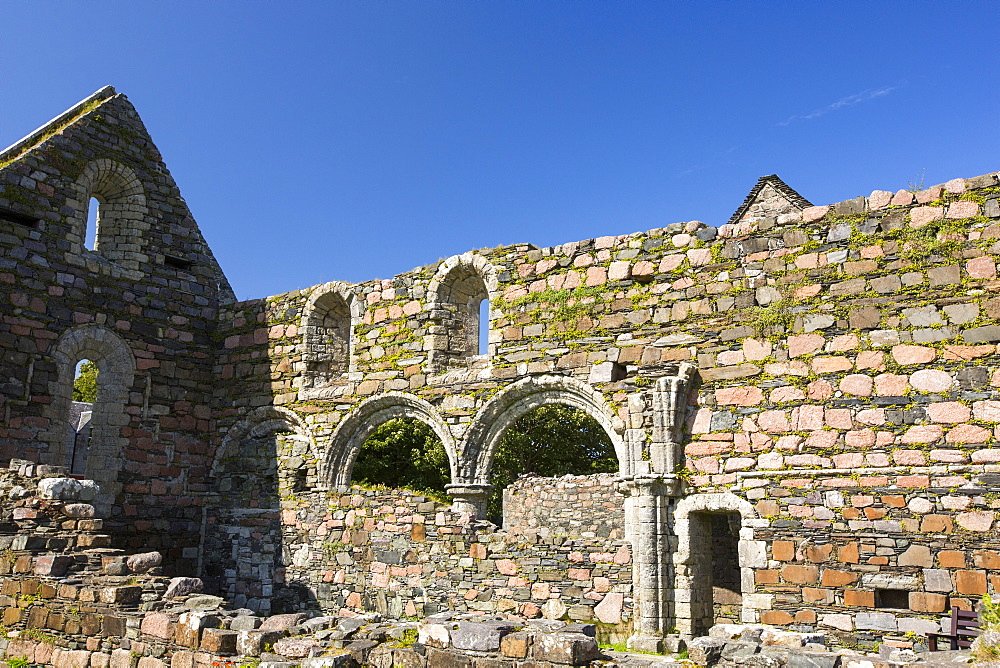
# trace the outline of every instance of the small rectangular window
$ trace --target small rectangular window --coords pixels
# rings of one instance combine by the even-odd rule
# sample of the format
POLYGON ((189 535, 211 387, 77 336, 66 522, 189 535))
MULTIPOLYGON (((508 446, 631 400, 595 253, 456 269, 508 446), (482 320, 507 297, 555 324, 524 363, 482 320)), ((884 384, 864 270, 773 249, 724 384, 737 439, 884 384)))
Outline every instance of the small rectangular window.
POLYGON ((875 589, 875 608, 909 609, 909 592, 906 590, 892 589, 875 589))
POLYGON ((2 208, 0 208, 0 220, 16 224, 34 228, 40 220, 40 219, 36 217, 2 208))
POLYGON ((185 270, 191 268, 193 262, 179 257, 168 255, 164 255, 164 265, 179 269, 185 270))

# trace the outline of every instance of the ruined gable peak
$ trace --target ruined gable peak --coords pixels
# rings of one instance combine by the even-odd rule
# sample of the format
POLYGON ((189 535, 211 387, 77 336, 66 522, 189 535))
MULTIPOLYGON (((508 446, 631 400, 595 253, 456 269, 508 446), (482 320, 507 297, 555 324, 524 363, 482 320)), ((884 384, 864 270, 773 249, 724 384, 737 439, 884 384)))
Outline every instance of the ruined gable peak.
POLYGON ((741 205, 734 213, 728 221, 731 225, 742 222, 756 222, 766 218, 775 218, 781 214, 798 212, 813 205, 775 174, 760 177, 755 185, 750 191, 741 205))
POLYGON ((107 85, 49 121, 0 152, 0 168, 7 166, 41 144, 46 140, 69 126, 107 101, 118 96, 113 86, 107 85))

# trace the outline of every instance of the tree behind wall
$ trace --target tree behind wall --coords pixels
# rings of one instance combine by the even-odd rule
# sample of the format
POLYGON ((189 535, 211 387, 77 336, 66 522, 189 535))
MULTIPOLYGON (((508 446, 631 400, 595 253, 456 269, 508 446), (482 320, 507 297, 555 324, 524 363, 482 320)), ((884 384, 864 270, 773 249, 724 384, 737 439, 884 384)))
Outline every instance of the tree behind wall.
POLYGON ((80 364, 73 386, 72 401, 91 403, 95 403, 97 395, 97 382, 98 368, 96 363, 92 361, 87 360, 80 364))
MULTIPOLYGON (((563 405, 549 405, 534 409, 517 420, 504 433, 494 455, 490 483, 496 487, 488 503, 488 517, 497 523, 502 516, 502 490, 522 475, 531 474, 549 477, 569 474, 584 475, 618 471, 618 462, 611 441, 599 423, 582 411, 563 405)), ((406 417, 388 421, 376 429, 361 448, 352 476, 354 480, 363 484, 377 484, 432 493, 443 498, 445 485, 451 482, 447 456, 440 440, 428 425, 406 417)))

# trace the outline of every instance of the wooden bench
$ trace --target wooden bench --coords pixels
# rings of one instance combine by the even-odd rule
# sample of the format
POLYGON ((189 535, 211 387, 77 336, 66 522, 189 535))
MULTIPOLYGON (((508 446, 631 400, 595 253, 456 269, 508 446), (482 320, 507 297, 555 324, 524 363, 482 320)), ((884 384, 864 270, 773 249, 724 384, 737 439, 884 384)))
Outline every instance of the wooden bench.
POLYGON ((938 651, 938 639, 948 640, 949 646, 941 649, 957 650, 962 649, 968 649, 980 632, 980 626, 978 614, 972 611, 952 608, 951 615, 951 632, 946 634, 932 633, 927 634, 929 651, 938 651))

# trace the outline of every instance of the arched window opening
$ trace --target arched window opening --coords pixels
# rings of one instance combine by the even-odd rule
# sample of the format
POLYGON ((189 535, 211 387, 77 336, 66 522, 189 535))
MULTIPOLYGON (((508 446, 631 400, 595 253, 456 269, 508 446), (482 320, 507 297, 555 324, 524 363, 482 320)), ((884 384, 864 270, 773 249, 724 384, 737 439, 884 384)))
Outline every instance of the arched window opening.
POLYGON ((128 270, 139 270, 148 264, 149 259, 144 250, 148 235, 143 233, 150 228, 146 216, 148 211, 143 186, 132 169, 117 161, 101 158, 87 164, 76 181, 76 195, 73 199, 76 212, 75 242, 80 245, 75 250, 86 249, 99 253, 102 258, 128 270))
POLYGON ((83 359, 76 364, 69 415, 66 454, 67 452, 67 465, 72 475, 85 475, 90 442, 91 430, 95 404, 98 400, 98 380, 99 372, 97 363, 88 359, 83 359))
POLYGON ((98 232, 98 227, 100 223, 100 201, 95 197, 91 197, 89 201, 85 235, 85 247, 90 250, 96 251, 98 232))
POLYGON ((470 266, 460 265, 452 269, 441 284, 438 293, 438 303, 442 310, 442 330, 447 339, 447 344, 443 354, 444 362, 459 362, 486 353, 489 331, 489 295, 483 278, 470 266))
POLYGON ((350 304, 338 292, 328 292, 316 299, 307 320, 305 336, 307 348, 306 355, 306 386, 318 387, 328 384, 349 370, 352 351, 352 321, 350 304))
POLYGON ((419 492, 442 500, 446 499, 445 486, 451 481, 448 457, 441 440, 430 426, 414 418, 403 417, 388 420, 375 429, 360 448, 352 473, 352 481, 364 485, 380 485, 392 488, 404 488, 419 492))
POLYGON ((504 522, 503 491, 521 476, 528 474, 549 477, 568 475, 590 475, 600 473, 613 473, 619 471, 619 462, 612 442, 604 428, 592 417, 582 410, 562 404, 552 404, 538 407, 524 414, 510 425, 501 437, 494 454, 491 468, 490 483, 494 488, 487 505, 487 518, 496 523, 504 522))
POLYGON ((490 303, 489 299, 484 299, 480 302, 479 309, 478 334, 478 355, 489 355, 490 312, 490 303))

